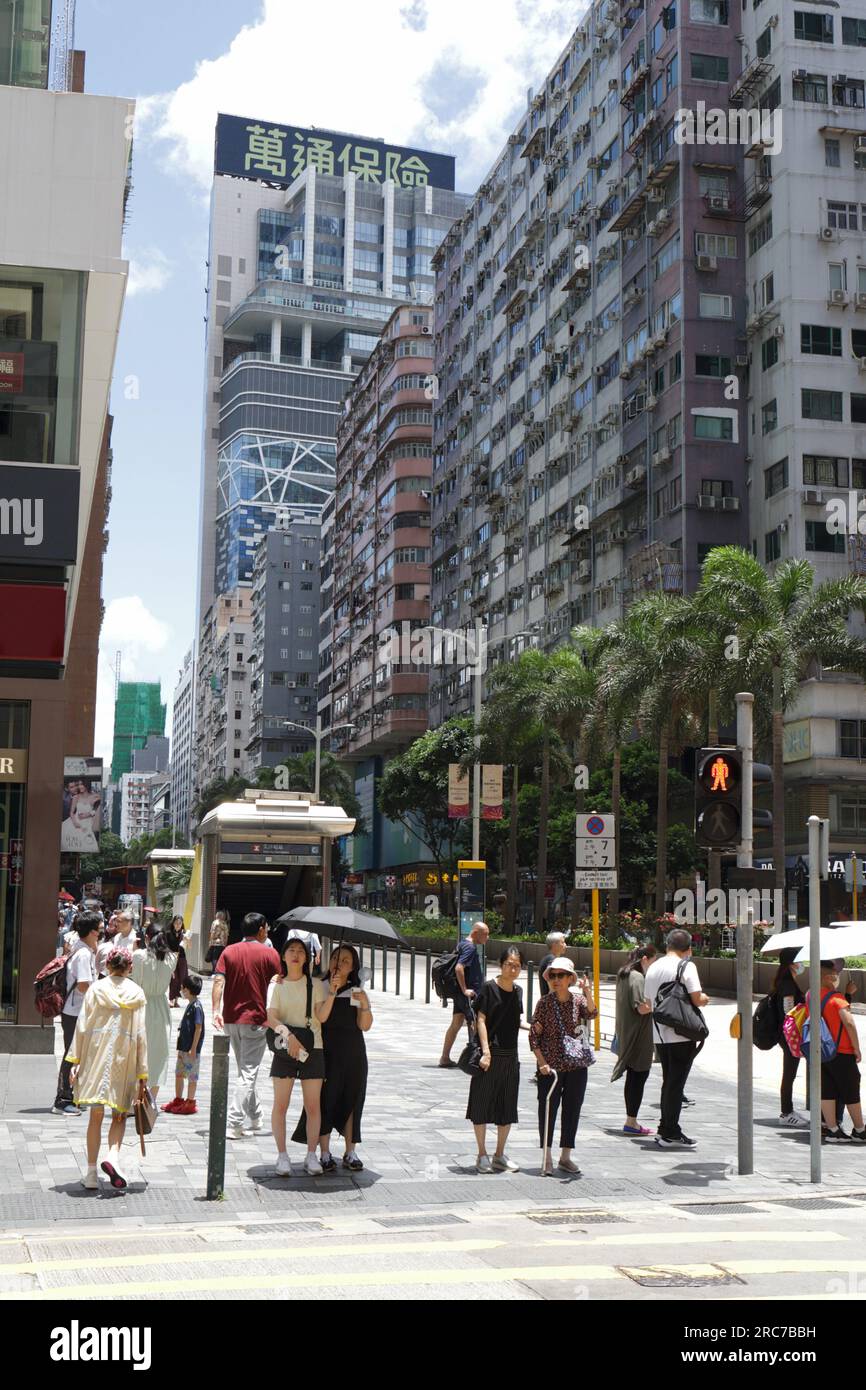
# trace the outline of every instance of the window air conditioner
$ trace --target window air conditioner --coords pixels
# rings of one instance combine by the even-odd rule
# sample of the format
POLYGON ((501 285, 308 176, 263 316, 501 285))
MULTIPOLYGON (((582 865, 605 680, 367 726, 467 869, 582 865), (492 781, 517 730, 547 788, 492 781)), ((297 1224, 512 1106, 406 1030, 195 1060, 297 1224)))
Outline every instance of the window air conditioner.
POLYGON ((705 271, 716 271, 718 267, 717 257, 702 254, 697 256, 697 269, 705 271))
POLYGON ((866 310, 866 292, 859 292, 854 295, 855 309, 859 311, 863 311, 866 310))
POLYGON ((837 234, 836 229, 829 227, 822 227, 820 230, 819 235, 821 239, 829 241, 835 239, 837 234))
POLYGON ((718 499, 714 496, 702 494, 698 494, 696 498, 696 505, 698 509, 705 510, 712 510, 716 509, 718 499))
POLYGON ((846 307, 848 303, 848 294, 843 290, 831 290, 828 300, 828 306, 846 307))
POLYGON ((823 505, 823 491, 819 489, 806 488, 804 492, 804 500, 805 504, 814 505, 823 505))

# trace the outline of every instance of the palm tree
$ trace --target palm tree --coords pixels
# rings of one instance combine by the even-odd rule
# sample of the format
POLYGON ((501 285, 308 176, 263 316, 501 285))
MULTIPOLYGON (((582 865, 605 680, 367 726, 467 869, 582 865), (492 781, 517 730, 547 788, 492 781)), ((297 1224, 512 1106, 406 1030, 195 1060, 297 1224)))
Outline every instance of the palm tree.
MULTIPOLYGON (((356 819, 355 833, 360 835, 366 832, 359 801, 356 797, 352 775, 331 752, 323 751, 320 756, 320 797, 324 803, 342 807, 348 815, 356 819)), ((287 789, 304 792, 314 792, 316 752, 311 748, 288 759, 284 765, 288 772, 289 785, 287 789)), ((256 785, 263 788, 274 789, 276 769, 263 767, 258 770, 256 785)))
POLYGON ((659 750, 655 905, 659 915, 665 910, 667 867, 668 763, 671 753, 695 736, 697 715, 703 706, 703 692, 692 673, 706 668, 702 657, 703 637, 691 598, 654 593, 640 599, 631 606, 623 619, 607 628, 602 651, 604 665, 598 688, 601 703, 611 705, 620 733, 634 714, 640 732, 657 737, 659 750))
MULTIPOLYGON (((491 693, 484 705, 478 729, 481 735, 481 760, 486 763, 500 763, 511 770, 509 797, 509 834, 506 852, 506 910, 505 927, 506 935, 513 934, 516 918, 518 891, 518 869, 519 789, 521 779, 538 766, 541 754, 541 741, 538 726, 528 725, 515 714, 513 703, 507 696, 507 681, 499 673, 509 669, 504 665, 497 666, 491 677, 491 693)), ((472 761, 461 765, 465 773, 473 767, 472 761)))
POLYGON ((750 691, 755 694, 756 740, 771 745, 773 773, 773 854, 777 888, 785 887, 785 824, 783 730, 784 712, 797 698, 800 683, 811 669, 837 670, 866 677, 866 642, 848 632, 847 619, 856 610, 866 611, 866 578, 849 576, 815 585, 813 566, 805 559, 785 561, 770 576, 751 553, 738 547, 723 547, 713 550, 706 559, 695 602, 708 627, 716 634, 714 656, 720 699, 729 714, 736 691, 750 691), (732 655, 728 635, 739 639, 732 655))

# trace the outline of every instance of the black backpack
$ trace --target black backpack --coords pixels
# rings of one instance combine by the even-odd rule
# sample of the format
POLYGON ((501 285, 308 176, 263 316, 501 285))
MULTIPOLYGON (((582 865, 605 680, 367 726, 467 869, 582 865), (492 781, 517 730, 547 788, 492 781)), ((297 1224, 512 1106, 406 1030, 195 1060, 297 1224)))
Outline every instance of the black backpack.
POLYGON ((769 1051, 782 1040, 781 1018, 778 996, 770 992, 759 1002, 753 1016, 753 1044, 760 1050, 769 1051))
POLYGON ((431 970, 431 977, 435 993, 441 1000, 446 1001, 456 997, 458 986, 456 971, 460 949, 456 948, 444 956, 437 957, 433 962, 431 970))
POLYGON ((656 1024, 667 1027, 684 1039, 697 1042, 700 1050, 709 1034, 709 1030, 701 1010, 692 1003, 689 992, 682 981, 682 975, 689 960, 684 958, 680 963, 674 979, 663 983, 656 994, 652 1017, 656 1024))

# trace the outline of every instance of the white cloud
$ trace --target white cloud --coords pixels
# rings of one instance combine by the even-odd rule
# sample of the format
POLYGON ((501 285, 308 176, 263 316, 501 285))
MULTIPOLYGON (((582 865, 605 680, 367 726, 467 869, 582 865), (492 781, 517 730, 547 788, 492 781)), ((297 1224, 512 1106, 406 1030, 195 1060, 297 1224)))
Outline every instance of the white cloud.
POLYGON ((326 14, 320 7, 287 5, 284 0, 263 0, 260 20, 241 29, 223 56, 200 63, 193 78, 171 93, 140 100, 136 139, 158 147, 168 168, 206 190, 212 181, 214 128, 217 112, 346 131, 458 155, 458 188, 472 193, 484 176, 525 103, 527 86, 538 85, 570 37, 585 7, 570 0, 441 0, 429 5, 420 0, 380 0, 366 9, 361 23, 356 0, 330 0, 326 14))
MULTIPOLYGON (((165 659, 161 657, 172 636, 171 628, 154 615, 138 595, 113 599, 107 606, 101 634, 97 686, 95 753, 109 764, 112 752, 114 715, 115 665, 118 651, 121 655, 121 680, 157 681, 165 659)), ((162 699, 166 702, 166 689, 163 683, 162 699)))
POLYGON ((171 277, 172 267, 167 257, 159 249, 149 248, 136 253, 130 253, 129 275, 126 293, 130 296, 158 292, 165 288, 171 277))

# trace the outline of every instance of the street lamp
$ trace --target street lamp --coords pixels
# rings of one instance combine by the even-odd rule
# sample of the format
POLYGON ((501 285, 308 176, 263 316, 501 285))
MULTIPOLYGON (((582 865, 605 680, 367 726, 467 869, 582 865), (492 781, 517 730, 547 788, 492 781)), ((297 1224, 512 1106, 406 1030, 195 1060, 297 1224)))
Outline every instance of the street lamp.
POLYGON ((295 721, 285 720, 279 721, 283 726, 295 728, 301 730, 314 738, 316 750, 315 759, 315 775, 314 796, 318 800, 320 796, 321 746, 324 738, 342 729, 352 730, 356 726, 352 723, 346 723, 335 726, 329 726, 324 732, 322 728, 321 716, 317 716, 315 730, 306 725, 295 721))

